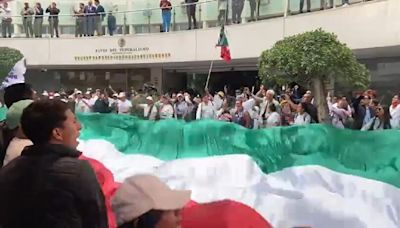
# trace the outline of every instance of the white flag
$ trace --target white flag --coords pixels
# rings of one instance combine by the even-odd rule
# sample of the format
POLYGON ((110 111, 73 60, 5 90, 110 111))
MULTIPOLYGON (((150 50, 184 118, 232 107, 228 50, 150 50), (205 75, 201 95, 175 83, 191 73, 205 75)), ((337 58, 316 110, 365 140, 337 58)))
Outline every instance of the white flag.
POLYGON ((15 84, 22 83, 26 82, 25 81, 25 79, 24 75, 26 72, 26 65, 25 58, 22 58, 21 60, 16 63, 4 80, 1 85, 0 89, 3 89, 15 84))

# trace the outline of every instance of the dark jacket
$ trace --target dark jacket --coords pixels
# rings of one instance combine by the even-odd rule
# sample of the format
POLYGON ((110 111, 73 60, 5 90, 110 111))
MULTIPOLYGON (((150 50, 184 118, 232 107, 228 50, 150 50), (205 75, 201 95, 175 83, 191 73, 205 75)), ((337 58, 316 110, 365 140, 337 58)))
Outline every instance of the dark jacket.
POLYGON ((93 106, 93 111, 99 113, 110 113, 111 111, 110 107, 109 106, 109 102, 107 100, 103 99, 97 99, 94 105, 93 106))
POLYGON ((96 15, 97 13, 100 17, 100 18, 102 22, 105 16, 105 10, 103 6, 102 5, 98 5, 96 9, 96 15))
POLYGON ((318 113, 318 109, 314 105, 310 103, 306 103, 306 112, 311 116, 312 122, 313 123, 319 123, 318 113))
POLYGON ((107 24, 109 29, 115 30, 117 26, 115 25, 117 25, 116 22, 116 17, 113 15, 109 15, 107 19, 107 24))
POLYGON ((52 8, 50 7, 46 9, 46 13, 49 13, 50 17, 49 15, 49 22, 52 18, 54 20, 58 20, 58 15, 60 12, 61 11, 57 8, 52 8))
MULTIPOLYGON (((365 116, 367 111, 367 107, 364 106, 360 104, 361 100, 364 97, 362 96, 358 97, 360 98, 355 99, 353 103, 354 113, 354 122, 353 129, 359 130, 362 128, 365 116)), ((368 107, 369 111, 370 111, 371 119, 374 115, 374 112, 372 108, 370 107, 368 107)))
POLYGON ((35 19, 43 19, 44 12, 43 8, 38 8, 38 11, 40 12, 36 12, 35 10, 35 19))
POLYGON ((57 228, 107 228, 108 224, 103 194, 98 183, 94 172, 88 162, 83 160, 77 160, 80 154, 78 151, 62 145, 50 144, 44 145, 35 145, 25 148, 22 155, 0 170, 0 227, 5 228, 42 228, 46 227, 57 228))

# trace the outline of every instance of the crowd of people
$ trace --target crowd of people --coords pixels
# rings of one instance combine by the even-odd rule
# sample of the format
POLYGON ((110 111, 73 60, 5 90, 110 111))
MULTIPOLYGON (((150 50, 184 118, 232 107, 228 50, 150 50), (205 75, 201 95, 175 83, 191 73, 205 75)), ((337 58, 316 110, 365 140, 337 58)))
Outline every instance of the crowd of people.
MULTIPOLYGON (((8 108, 5 122, 1 125, 0 182, 0 228, 23 227, 94 227, 123 228, 127 227, 144 228, 154 227, 163 228, 179 228, 182 220, 182 209, 189 203, 191 191, 174 191, 154 175, 138 175, 127 178, 124 183, 115 183, 112 173, 101 163, 96 160, 86 157, 77 149, 81 125, 73 112, 114 112, 124 115, 134 114, 136 109, 143 114, 143 118, 151 120, 175 118, 188 121, 196 119, 214 119, 236 123, 248 128, 261 128, 318 123, 318 114, 313 95, 310 91, 303 92, 299 85, 292 86, 279 95, 262 85, 254 95, 252 89, 245 87, 241 90, 236 90, 234 95, 229 95, 228 86, 214 95, 206 90, 201 98, 184 91, 158 97, 152 86, 140 94, 132 91, 128 95, 122 91, 116 92, 110 87, 102 91, 89 89, 84 93, 76 89, 70 92, 44 92, 39 95, 27 84, 19 83, 5 88, 4 97, 4 104, 8 108), (146 103, 139 102, 144 95, 146 103)), ((340 128, 348 127, 364 130, 378 130, 394 128, 400 119, 399 95, 394 95, 389 109, 378 102, 376 91, 368 90, 357 94, 351 100, 341 97, 328 96, 326 100, 333 125, 340 128)), ((216 211, 204 211, 211 214, 216 211)))
MULTIPOLYGON (((141 91, 137 92, 133 90, 128 92, 122 91, 116 92, 110 87, 103 90, 98 89, 94 90, 90 88, 83 92, 76 89, 68 93, 49 92, 45 91, 38 97, 42 99, 59 99, 67 102, 75 113, 116 113, 126 115, 133 115, 145 119, 155 121, 169 119, 177 119, 188 121, 203 119, 211 119, 235 123, 247 128, 256 129, 283 126, 301 125, 319 123, 318 108, 315 104, 315 100, 311 91, 302 89, 299 85, 295 85, 278 95, 274 90, 261 86, 255 94, 247 87, 234 91, 234 94, 230 94, 227 87, 213 94, 206 89, 202 96, 188 91, 182 91, 161 95, 157 95, 154 91, 148 92, 141 91)), ((394 96, 390 106, 382 105, 378 99, 376 92, 372 90, 356 93, 350 100, 343 96, 339 97, 328 94, 326 101, 329 112, 329 121, 334 127, 361 130, 373 130, 395 128, 400 128, 400 108, 398 95, 394 96)))
POLYGON ((130 177, 123 183, 115 182, 112 173, 99 161, 83 156, 81 152, 77 150, 79 133, 82 127, 67 103, 56 99, 36 100, 34 92, 28 84, 20 83, 6 87, 4 95, 4 102, 8 109, 6 119, 2 126, 0 162, 0 228, 25 227, 75 227, 122 228, 126 227, 145 228, 157 227, 162 228, 179 228, 182 218, 181 211, 190 200, 191 192, 173 190, 155 176, 144 174, 130 177))
MULTIPOLYGON (((111 10, 107 13, 104 7, 101 5, 99 0, 90 0, 86 5, 80 2, 79 8, 72 11, 76 21, 75 28, 75 37, 100 35, 104 35, 106 31, 102 25, 107 16, 106 25, 109 35, 114 35, 117 28, 117 21, 115 16, 111 10)), ((41 3, 37 2, 33 8, 26 1, 20 14, 22 18, 24 31, 27 37, 41 38, 43 35, 43 19, 48 16, 49 26, 49 32, 51 37, 59 37, 59 17, 60 11, 54 1, 47 9, 42 8, 41 3)), ((242 16, 245 4, 245 0, 233 0, 229 3, 228 0, 217 0, 218 14, 217 20, 220 25, 229 23, 238 24, 242 22, 242 16), (228 18, 230 9, 232 13, 231 21, 228 18)), ((11 38, 12 34, 12 30, 13 13, 7 2, 2 3, 4 4, 0 4, 0 10, 2 33, 2 38, 11 38)), ((169 32, 171 29, 172 5, 169 0, 160 0, 160 6, 162 17, 162 32, 169 32)), ((198 0, 184 0, 188 21, 188 29, 197 29, 196 10, 198 0)), ((260 0, 249 0, 250 17, 248 21, 254 21, 260 18, 260 0)), ((321 0, 321 9, 330 8, 334 6, 333 0, 328 1, 326 0, 321 0)), ((300 11, 302 14, 304 7, 304 0, 300 0, 300 11)), ((311 1, 307 0, 307 12, 311 12, 311 1)), ((343 6, 347 6, 350 2, 347 0, 342 0, 343 6)), ((268 0, 266 4, 270 4, 270 0, 268 0)))

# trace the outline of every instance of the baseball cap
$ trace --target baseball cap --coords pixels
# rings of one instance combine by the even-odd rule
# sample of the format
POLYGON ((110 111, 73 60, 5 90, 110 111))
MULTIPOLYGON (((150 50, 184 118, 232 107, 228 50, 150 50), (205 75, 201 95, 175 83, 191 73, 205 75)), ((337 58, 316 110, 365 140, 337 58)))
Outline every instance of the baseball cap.
POLYGON ((186 190, 180 191, 171 189, 157 177, 146 174, 138 175, 126 179, 117 192, 112 200, 112 207, 117 219, 119 225, 129 222, 154 209, 157 210, 174 210, 183 208, 190 200, 191 192, 186 190))
POLYGON ((22 100, 13 104, 8 110, 6 114, 6 124, 9 129, 15 129, 19 126, 21 117, 24 109, 30 105, 33 101, 34 100, 22 100))
POLYGON ((118 98, 126 97, 126 96, 125 92, 120 92, 118 96, 118 98))
POLYGON ((220 91, 218 93, 219 96, 224 97, 225 96, 224 92, 220 91))
POLYGON ((152 100, 154 99, 150 96, 149 96, 145 98, 147 99, 146 100, 154 101, 152 100))

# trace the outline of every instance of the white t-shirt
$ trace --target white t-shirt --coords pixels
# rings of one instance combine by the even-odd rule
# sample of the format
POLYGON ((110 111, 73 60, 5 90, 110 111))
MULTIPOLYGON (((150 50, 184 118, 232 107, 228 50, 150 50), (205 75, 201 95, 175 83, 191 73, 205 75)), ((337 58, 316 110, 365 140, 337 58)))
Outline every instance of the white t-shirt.
POLYGON ((169 119, 173 118, 174 110, 172 106, 173 105, 168 104, 166 105, 162 105, 160 108, 160 113, 159 111, 160 119, 169 119))
POLYGON ((34 144, 28 139, 22 139, 15 137, 14 137, 7 148, 6 153, 4 160, 3 166, 7 165, 10 162, 14 159, 20 156, 23 150, 26 146, 30 146, 34 144))
POLYGON ((297 114, 294 120, 294 125, 303 125, 310 124, 311 122, 311 116, 309 114, 305 112, 306 113, 301 114, 297 114))
POLYGON ((121 114, 130 114, 130 109, 132 108, 132 104, 131 101, 127 100, 123 101, 119 100, 118 103, 118 113, 121 114))
POLYGON ((156 105, 154 103, 153 105, 143 104, 144 112, 144 117, 149 119, 150 120, 155 120, 157 115, 158 110, 156 105), (149 115, 149 113, 151 109, 151 113, 149 115))
POLYGON ((276 112, 271 112, 273 113, 270 113, 264 121, 264 126, 267 128, 278 126, 282 125, 281 124, 281 119, 280 115, 276 112))
POLYGON ((0 9, 0 14, 2 19, 7 19, 12 18, 11 8, 9 7, 8 7, 4 9, 0 9))
POLYGON ((392 120, 391 118, 391 122, 392 128, 400 128, 400 105, 397 105, 394 109, 392 104, 390 107, 390 113, 392 120))
POLYGON ((85 113, 89 113, 91 110, 88 104, 88 101, 86 100, 79 100, 77 99, 75 103, 75 112, 85 113))
POLYGON ((94 105, 98 98, 99 97, 95 96, 93 97, 89 100, 89 104, 92 106, 94 106, 94 105))
POLYGON ((212 103, 210 102, 207 103, 209 104, 206 104, 203 102, 199 104, 196 115, 196 119, 215 119, 216 117, 216 112, 214 107, 212 103))

